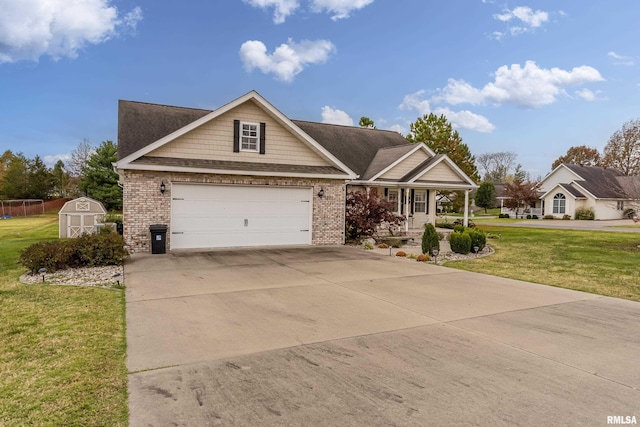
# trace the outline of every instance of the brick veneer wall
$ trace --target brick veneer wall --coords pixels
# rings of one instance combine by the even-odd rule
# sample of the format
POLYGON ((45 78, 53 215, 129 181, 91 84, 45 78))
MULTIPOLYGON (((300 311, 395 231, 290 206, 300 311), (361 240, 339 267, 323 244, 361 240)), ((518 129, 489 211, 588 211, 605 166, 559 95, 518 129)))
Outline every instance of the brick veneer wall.
MULTIPOLYGON (((171 189, 172 183, 201 183, 243 185, 257 185, 313 187, 312 245, 338 245, 344 243, 345 207, 345 182, 340 180, 296 178, 284 178, 182 173, 124 170, 123 207, 124 239, 131 252, 150 252, 150 238, 149 225, 154 224, 165 224, 170 227, 171 189), (160 192, 160 183, 165 182, 166 190, 163 196, 160 192), (322 187, 324 191, 324 197, 320 198, 316 195, 322 187)), ((171 248, 171 231, 169 227, 167 235, 167 249, 171 248)))

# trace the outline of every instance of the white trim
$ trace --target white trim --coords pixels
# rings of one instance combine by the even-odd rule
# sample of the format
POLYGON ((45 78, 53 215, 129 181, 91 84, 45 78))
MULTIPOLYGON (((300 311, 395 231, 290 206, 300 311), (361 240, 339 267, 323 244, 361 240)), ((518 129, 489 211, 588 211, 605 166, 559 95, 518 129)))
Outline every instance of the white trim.
POLYGON ((577 173, 573 171, 569 168, 563 163, 559 165, 542 179, 540 182, 542 183, 559 169, 563 167, 572 174, 579 180, 585 181, 585 179, 577 174, 577 173))
MULTIPOLYGON (((239 146, 239 150, 242 152, 259 153, 261 148, 260 143, 260 123, 240 121, 239 124, 239 139, 240 137, 239 146), (248 138, 255 139, 255 149, 243 148, 243 138, 248 138), (256 127, 255 131, 256 135, 255 137, 249 136, 244 135, 244 130, 243 128, 245 125, 251 127, 256 127)), ((248 130, 250 133, 251 131, 249 128, 248 130)))
POLYGON ((350 175, 326 174, 298 173, 286 172, 272 172, 260 171, 238 170, 214 169, 207 169, 191 167, 178 167, 158 165, 134 165, 121 166, 120 170, 133 170, 152 171, 175 172, 211 174, 232 175, 263 176, 274 177, 288 177, 311 178, 342 179, 349 181, 350 175))
MULTIPOLYGON (((539 197, 539 200, 542 200, 546 198, 550 193, 554 192, 555 189, 560 188, 575 200, 582 199, 588 199, 587 197, 581 198, 574 195, 566 188, 562 185, 570 185, 572 184, 568 184, 558 183, 549 190, 539 197)), ((593 195, 585 190, 585 192, 595 199, 598 200, 593 195)))
MULTIPOLYGON (((413 188, 438 189, 462 189, 460 190, 477 188, 477 185, 462 184, 440 183, 430 182, 432 183, 419 183, 411 183, 410 187, 413 188)), ((403 188, 408 184, 406 182, 378 181, 372 182, 355 180, 347 182, 348 185, 366 185, 378 187, 403 188)))
MULTIPOLYGON (((383 175, 397 165, 403 161, 417 151, 421 149, 425 151, 432 157, 434 156, 432 151, 426 147, 426 145, 422 143, 416 143, 416 147, 411 149, 411 150, 383 169, 368 180, 371 182, 375 180, 379 177, 383 175)), ((393 148, 392 146, 388 148, 393 148)))
POLYGON ((358 175, 350 169, 343 163, 302 130, 264 98, 254 90, 230 102, 199 119, 150 144, 135 152, 116 162, 116 168, 120 169, 125 168, 133 161, 155 150, 198 127, 214 119, 248 101, 254 101, 286 127, 288 127, 300 140, 306 144, 317 153, 344 171, 351 179, 355 179, 358 175))

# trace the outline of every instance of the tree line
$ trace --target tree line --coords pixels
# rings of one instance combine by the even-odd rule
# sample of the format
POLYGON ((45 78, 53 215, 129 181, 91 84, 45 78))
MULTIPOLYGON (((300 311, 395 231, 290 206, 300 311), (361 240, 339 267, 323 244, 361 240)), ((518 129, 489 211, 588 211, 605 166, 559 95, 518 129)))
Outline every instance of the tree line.
POLYGON ((71 154, 71 158, 65 163, 59 159, 52 168, 47 167, 42 159, 37 155, 33 158, 27 158, 22 152, 14 153, 10 150, 5 151, 0 157, 0 199, 4 200, 13 199, 39 199, 48 200, 58 198, 73 198, 81 196, 86 196, 101 201, 108 210, 122 210, 122 189, 118 184, 118 176, 111 164, 117 160, 117 146, 111 141, 104 141, 97 147, 92 146, 89 141, 83 140, 71 154))

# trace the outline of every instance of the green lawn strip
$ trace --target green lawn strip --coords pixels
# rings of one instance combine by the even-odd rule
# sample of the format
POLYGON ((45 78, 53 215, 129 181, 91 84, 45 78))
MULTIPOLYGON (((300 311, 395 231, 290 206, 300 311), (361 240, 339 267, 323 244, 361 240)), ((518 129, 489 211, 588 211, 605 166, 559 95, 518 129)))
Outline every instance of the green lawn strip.
POLYGON ((17 265, 19 250, 36 241, 57 237, 57 217, 45 216, 36 218, 0 220, 0 315, 0 341, 2 345, 0 355, 0 425, 20 425, 111 426, 128 425, 127 396, 126 345, 124 319, 124 291, 104 289, 20 284, 17 279, 24 270, 17 265))
POLYGON ((640 234, 615 232, 502 227, 493 227, 484 225, 480 228, 493 234, 501 233, 501 238, 487 240, 497 250, 493 256, 463 261, 448 262, 446 266, 454 268, 588 292, 603 295, 640 301, 640 276, 637 272, 640 264, 640 234))

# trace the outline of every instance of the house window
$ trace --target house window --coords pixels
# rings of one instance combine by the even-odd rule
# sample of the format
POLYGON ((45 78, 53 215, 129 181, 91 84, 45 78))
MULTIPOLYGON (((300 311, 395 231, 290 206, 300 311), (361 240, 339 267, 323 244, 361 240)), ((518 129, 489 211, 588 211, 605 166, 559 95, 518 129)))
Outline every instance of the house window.
POLYGON ((559 193, 554 196, 553 203, 553 213, 556 214, 565 214, 566 212, 566 198, 563 194, 559 193))
POLYGON ((260 139, 259 130, 259 124, 255 123, 251 123, 241 122, 240 126, 241 130, 241 142, 240 147, 241 151, 250 151, 257 152, 259 148, 259 137, 260 139))
POLYGON ((387 199, 389 202, 393 202, 397 204, 398 200, 398 191, 389 189, 387 195, 387 199))
POLYGON ((414 194, 414 212, 425 213, 426 211, 426 195, 425 191, 416 191, 414 194))
POLYGON ((622 210, 620 211, 624 210, 624 201, 617 201, 617 210, 622 210))

